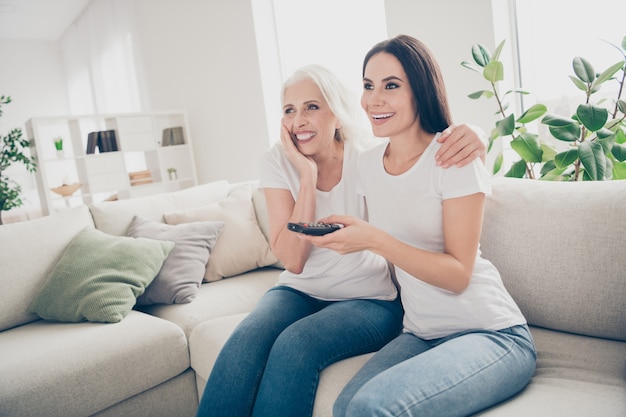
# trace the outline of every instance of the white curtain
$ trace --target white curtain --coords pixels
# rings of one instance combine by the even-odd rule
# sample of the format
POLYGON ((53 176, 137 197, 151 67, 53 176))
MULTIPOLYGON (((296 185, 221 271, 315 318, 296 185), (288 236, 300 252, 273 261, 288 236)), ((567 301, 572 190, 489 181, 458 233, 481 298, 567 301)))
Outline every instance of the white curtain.
POLYGON ((137 75, 139 71, 132 38, 133 6, 134 2, 126 0, 91 0, 83 13, 68 29, 62 36, 60 43, 68 87, 69 104, 71 114, 103 114, 142 111, 137 75))

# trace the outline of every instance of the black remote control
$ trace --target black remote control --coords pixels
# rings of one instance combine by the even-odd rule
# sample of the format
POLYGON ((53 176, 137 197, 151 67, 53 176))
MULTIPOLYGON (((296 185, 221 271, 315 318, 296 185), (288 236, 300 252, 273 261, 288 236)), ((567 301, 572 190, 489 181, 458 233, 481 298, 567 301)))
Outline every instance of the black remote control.
POLYGON ((291 221, 288 225, 288 229, 292 231, 308 235, 319 236, 339 230, 343 225, 337 224, 333 224, 314 222, 306 223, 308 222, 291 223, 291 221))

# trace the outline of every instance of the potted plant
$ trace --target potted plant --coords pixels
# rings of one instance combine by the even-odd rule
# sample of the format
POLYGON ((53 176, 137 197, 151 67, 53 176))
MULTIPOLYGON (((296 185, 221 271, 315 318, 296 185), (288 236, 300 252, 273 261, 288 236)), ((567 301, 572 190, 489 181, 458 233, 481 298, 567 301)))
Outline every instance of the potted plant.
POLYGON ((57 157, 62 158, 64 157, 63 144, 63 138, 61 137, 57 137, 53 138, 54 145, 57 153, 57 157))
MULTIPOLYGON (((12 164, 17 163, 23 164, 29 172, 35 172, 37 167, 35 158, 27 155, 25 151, 29 146, 29 141, 22 137, 22 129, 16 128, 10 131, 6 136, 0 135, 0 225, 2 225, 2 212, 22 205, 21 192, 21 188, 18 183, 8 178, 6 171, 12 164)), ((0 117, 2 114, 2 105, 7 104, 11 102, 11 98, 3 95, 0 98, 0 117)))
MULTIPOLYGON (((518 117, 508 110, 507 98, 514 94, 529 94, 517 89, 501 92, 498 85, 504 78, 503 65, 499 58, 505 41, 499 44, 493 54, 483 45, 477 44, 472 47, 473 62, 463 61, 462 66, 480 73, 490 84, 490 89, 476 92, 469 95, 471 99, 495 98, 501 119, 497 121, 489 139, 489 152, 497 139, 511 136, 510 146, 521 157, 504 176, 523 178, 572 181, 591 180, 626 179, 626 103, 621 97, 626 78, 626 36, 620 46, 613 45, 622 54, 622 59, 600 73, 596 73, 591 63, 581 57, 574 57, 573 62, 574 75, 569 75, 575 86, 585 93, 585 102, 578 107, 574 115, 562 116, 549 113, 545 104, 535 104, 518 117), (551 136, 569 145, 561 151, 539 139, 539 135, 529 132, 527 124, 541 118, 540 123, 547 125, 551 136), (619 83, 617 97, 610 103, 592 100, 592 96, 600 90, 601 85, 610 81, 619 83)), ((501 153, 496 156, 493 173, 498 173, 502 166, 503 158, 501 153)))

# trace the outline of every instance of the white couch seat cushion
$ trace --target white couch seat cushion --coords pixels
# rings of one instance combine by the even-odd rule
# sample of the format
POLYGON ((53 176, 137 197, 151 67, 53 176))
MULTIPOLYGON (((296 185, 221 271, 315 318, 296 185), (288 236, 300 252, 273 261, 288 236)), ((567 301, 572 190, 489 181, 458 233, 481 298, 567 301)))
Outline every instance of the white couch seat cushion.
MULTIPOLYGON (((199 324, 192 332, 189 339, 191 366, 196 373, 196 381, 199 399, 201 397, 208 378, 219 352, 234 329, 247 315, 247 312, 237 315, 222 317, 199 324)), ((338 362, 328 367, 321 374, 316 399, 314 404, 313 417, 332 417, 332 408, 335 400, 345 385, 374 353, 361 355, 338 362)))
POLYGON ((218 281, 205 283, 201 285, 195 300, 190 303, 169 305, 159 304, 134 307, 151 315, 159 317, 177 324, 181 327, 188 337, 191 333, 192 329, 199 323, 219 317, 251 311, 264 293, 275 285, 282 270, 270 267, 254 270, 238 276, 228 278, 218 281))
POLYGON ((38 321, 0 333, 0 391, 3 397, 0 403, 0 416, 41 416, 45 415, 68 416, 90 415, 169 380, 184 372, 189 366, 187 339, 179 327, 172 323, 132 310, 125 319, 118 323, 111 324, 89 323, 56 323, 38 321))
POLYGON ((591 416, 622 417, 626 415, 626 380, 624 376, 626 362, 626 342, 587 337, 532 327, 531 331, 538 351, 538 357, 536 371, 529 385, 514 398, 477 415, 484 417, 587 417, 591 416))

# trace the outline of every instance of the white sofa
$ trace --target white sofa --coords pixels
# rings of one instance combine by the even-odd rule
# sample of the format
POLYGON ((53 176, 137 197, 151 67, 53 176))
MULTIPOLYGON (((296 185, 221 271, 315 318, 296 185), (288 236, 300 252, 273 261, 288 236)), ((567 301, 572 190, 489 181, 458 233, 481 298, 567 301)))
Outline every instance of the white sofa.
MULTIPOLYGON (((246 265, 229 265, 248 272, 202 284, 194 301, 185 304, 136 306, 120 323, 63 323, 41 320, 28 309, 71 240, 87 225, 111 235, 125 236, 135 214, 160 223, 167 213, 186 213, 227 200, 234 192, 255 182, 231 184, 220 181, 173 193, 78 207, 48 217, 0 226, 0 374, 0 416, 193 416, 215 357, 233 328, 252 308, 261 295, 276 282, 280 267, 264 242, 260 250, 248 248, 252 238, 244 238, 221 253, 235 263, 248 257, 246 265)), ((623 253, 626 227, 626 181, 595 183, 557 183, 509 179, 494 179, 494 194, 488 199, 481 243, 483 254, 499 268, 505 284, 529 320, 538 351, 537 371, 528 387, 515 397, 478 415, 483 416, 581 416, 625 417, 626 413, 626 258, 623 253)), ((370 355, 364 355, 335 363, 322 373, 314 410, 315 417, 330 417, 334 399, 345 384, 370 355)), ((247 223, 267 238, 267 217, 262 193, 252 188, 250 203, 257 221, 247 223)), ((236 211, 224 205, 224 219, 236 211)))

